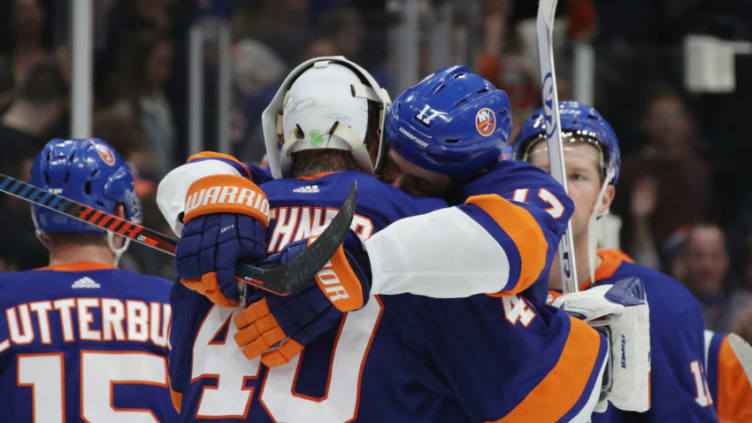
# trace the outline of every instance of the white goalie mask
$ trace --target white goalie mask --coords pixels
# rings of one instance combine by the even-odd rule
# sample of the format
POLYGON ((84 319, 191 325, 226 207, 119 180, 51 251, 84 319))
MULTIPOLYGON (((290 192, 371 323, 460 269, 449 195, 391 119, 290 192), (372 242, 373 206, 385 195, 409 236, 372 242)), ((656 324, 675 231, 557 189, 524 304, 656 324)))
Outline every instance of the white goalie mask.
POLYGON ((358 164, 373 173, 382 159, 383 125, 391 103, 389 95, 365 69, 341 56, 326 56, 311 59, 299 65, 289 74, 262 115, 262 123, 269 167, 274 178, 288 177, 292 163, 292 154, 302 150, 331 149, 351 151, 358 164), (369 124, 368 101, 374 101, 379 108, 378 122, 379 136, 378 155, 374 163, 370 158, 365 141, 369 124))

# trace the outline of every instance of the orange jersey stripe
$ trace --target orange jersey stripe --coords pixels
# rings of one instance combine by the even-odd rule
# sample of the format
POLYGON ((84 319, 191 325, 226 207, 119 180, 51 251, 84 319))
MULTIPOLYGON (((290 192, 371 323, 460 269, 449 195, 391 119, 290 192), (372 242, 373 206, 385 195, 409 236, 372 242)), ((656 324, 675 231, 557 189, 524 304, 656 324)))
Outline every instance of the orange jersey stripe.
POLYGON ((752 422, 752 388, 746 374, 729 343, 728 336, 725 336, 721 344, 718 355, 718 379, 717 410, 718 416, 721 422, 752 422))
POLYGON ((323 172, 311 175, 297 177, 296 179, 299 180, 304 180, 302 181, 317 179, 337 172, 335 171, 326 171, 328 172, 323 172))
POLYGON ((74 263, 70 263, 48 266, 43 267, 34 269, 32 270, 44 270, 67 271, 84 271, 95 270, 114 269, 118 268, 110 264, 101 263, 95 262, 76 262, 74 263))
MULTIPOLYGON (((617 249, 597 249, 598 256, 603 260, 594 273, 595 278, 595 282, 613 277, 612 276, 624 261, 634 264, 634 260, 622 251, 617 249)), ((585 282, 581 283, 579 289, 581 291, 589 288, 593 282, 588 278, 585 282)), ((554 296, 557 297, 562 294, 554 296)))
POLYGON ((491 295, 499 296, 515 294, 525 290, 537 280, 545 265, 546 253, 548 246, 544 235, 537 221, 529 212, 496 194, 472 196, 467 199, 466 204, 473 204, 479 207, 492 217, 502 230, 512 239, 518 250, 521 261, 521 267, 519 279, 512 289, 491 295))
POLYGON ((597 362, 600 348, 600 338, 597 332, 582 321, 570 316, 571 329, 559 360, 554 367, 534 389, 508 414, 495 422, 538 422, 557 421, 569 411, 578 401, 586 388, 588 381, 597 362))
POLYGON ((210 151, 204 151, 190 156, 187 160, 187 162, 191 162, 192 160, 204 158, 219 158, 233 161, 242 167, 247 173, 250 177, 252 174, 250 170, 247 165, 240 161, 232 155, 210 151))

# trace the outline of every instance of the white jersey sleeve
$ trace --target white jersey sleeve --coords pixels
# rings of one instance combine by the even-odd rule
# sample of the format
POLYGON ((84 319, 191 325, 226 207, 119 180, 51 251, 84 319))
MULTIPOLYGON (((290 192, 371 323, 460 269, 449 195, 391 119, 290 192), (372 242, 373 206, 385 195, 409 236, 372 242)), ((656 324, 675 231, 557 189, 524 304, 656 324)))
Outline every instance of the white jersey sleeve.
POLYGON ((190 186, 197 180, 207 176, 220 174, 241 175, 233 166, 220 160, 203 160, 184 164, 170 171, 160 182, 157 189, 157 204, 161 213, 172 229, 179 237, 182 232, 183 224, 181 218, 184 208, 185 197, 190 186))
POLYGON ((451 207, 422 215, 405 218, 393 223, 367 240, 364 245, 370 259, 372 275, 372 294, 392 294, 409 293, 439 298, 464 297, 477 294, 499 292, 507 282, 510 271, 508 258, 503 248, 480 224, 456 207, 451 207))

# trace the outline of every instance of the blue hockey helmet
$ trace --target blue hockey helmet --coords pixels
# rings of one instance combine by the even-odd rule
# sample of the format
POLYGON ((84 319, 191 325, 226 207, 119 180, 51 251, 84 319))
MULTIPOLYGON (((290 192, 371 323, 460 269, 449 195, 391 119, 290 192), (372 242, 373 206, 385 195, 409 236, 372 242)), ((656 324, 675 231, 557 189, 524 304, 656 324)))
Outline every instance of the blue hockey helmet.
POLYGON ((464 66, 450 66, 433 73, 414 86, 405 91, 395 99, 385 125, 385 135, 391 147, 412 163, 429 170, 445 174, 475 174, 499 159, 511 132, 511 111, 507 94, 464 66))
MULTIPOLYGON (((107 212, 113 213, 117 204, 123 204, 127 219, 139 224, 142 219, 141 203, 135 190, 130 168, 112 147, 103 140, 94 138, 84 139, 57 139, 50 140, 36 157, 32 167, 30 183, 57 194, 107 212)), ((32 208, 32 216, 38 233, 105 233, 106 231, 63 215, 35 204, 32 208)))
MULTIPOLYGON (((596 146, 601 151, 602 161, 601 165, 605 175, 613 175, 609 183, 615 185, 618 180, 621 162, 621 156, 617 138, 612 128, 595 108, 572 101, 561 101, 559 105, 562 132, 562 136, 567 137, 573 141, 578 140, 588 142, 596 146)), ((522 125, 513 144, 513 158, 520 160, 526 160, 531 148, 538 140, 545 139, 546 130, 544 124, 544 113, 542 108, 535 111, 522 125)))

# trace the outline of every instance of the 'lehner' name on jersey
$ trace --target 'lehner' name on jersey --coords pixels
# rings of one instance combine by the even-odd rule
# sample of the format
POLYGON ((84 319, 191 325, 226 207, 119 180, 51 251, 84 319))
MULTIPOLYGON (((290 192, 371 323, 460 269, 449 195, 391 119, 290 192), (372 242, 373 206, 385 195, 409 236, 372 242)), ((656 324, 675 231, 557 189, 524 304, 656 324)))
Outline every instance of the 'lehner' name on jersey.
POLYGON ((167 335, 171 312, 170 304, 155 301, 149 302, 138 300, 123 300, 116 298, 80 297, 78 298, 63 298, 52 301, 47 300, 24 303, 9 307, 5 311, 9 338, 0 341, 0 352, 7 350, 12 344, 21 345, 37 342, 45 344, 64 342, 74 342, 78 340, 108 342, 129 341, 146 342, 150 340, 155 346, 167 347, 167 335))
MULTIPOLYGON (((274 207, 270 209, 270 220, 275 222, 271 237, 267 247, 267 253, 277 253, 287 244, 316 234, 320 234, 336 215, 338 210, 334 208, 330 208, 303 206, 292 206, 288 207, 274 207)), ((363 241, 367 240, 374 233, 374 225, 371 219, 356 213, 349 228, 363 241)))

